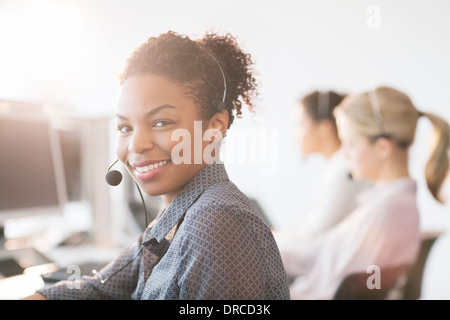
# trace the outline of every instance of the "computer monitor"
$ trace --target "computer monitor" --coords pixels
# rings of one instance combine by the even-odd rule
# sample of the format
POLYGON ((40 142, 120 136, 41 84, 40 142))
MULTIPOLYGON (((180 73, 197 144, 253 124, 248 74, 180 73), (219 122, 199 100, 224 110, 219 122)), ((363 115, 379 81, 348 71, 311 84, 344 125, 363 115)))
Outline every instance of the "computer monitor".
POLYGON ((42 215, 62 214, 64 205, 67 197, 62 156, 58 133, 52 126, 50 118, 42 113, 16 113, 12 112, 0 113, 0 226, 4 225, 7 220, 42 215))

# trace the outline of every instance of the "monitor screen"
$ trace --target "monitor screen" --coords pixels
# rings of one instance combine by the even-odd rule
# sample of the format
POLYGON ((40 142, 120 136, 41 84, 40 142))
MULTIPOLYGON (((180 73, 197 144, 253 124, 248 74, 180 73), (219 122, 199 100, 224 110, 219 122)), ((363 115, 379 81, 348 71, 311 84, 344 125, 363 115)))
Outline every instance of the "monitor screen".
POLYGON ((57 131, 53 129, 49 118, 40 113, 30 114, 25 114, 0 113, 0 224, 4 224, 5 220, 38 215, 57 214, 62 213, 62 208, 66 199, 66 190, 61 150, 57 131))

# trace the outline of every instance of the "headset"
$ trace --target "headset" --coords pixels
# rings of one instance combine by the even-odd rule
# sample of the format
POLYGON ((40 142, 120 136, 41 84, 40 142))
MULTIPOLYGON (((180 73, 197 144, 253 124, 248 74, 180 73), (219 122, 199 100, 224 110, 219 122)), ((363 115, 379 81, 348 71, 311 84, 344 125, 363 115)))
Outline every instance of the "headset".
MULTIPOLYGON (((111 168, 120 160, 116 159, 109 167, 105 176, 105 178, 108 184, 112 186, 116 186, 120 184, 122 180, 122 175, 120 171, 116 170, 111 170, 111 168)), ((143 206, 145 214, 146 227, 148 224, 148 216, 146 207, 144 199, 141 191, 137 183, 135 181, 135 184, 139 193, 143 206)))
POLYGON ((225 109, 225 101, 227 93, 227 83, 226 79, 225 74, 220 64, 214 55, 210 54, 210 56, 215 62, 220 70, 223 79, 224 89, 223 95, 222 97, 222 101, 218 102, 217 101, 213 101, 213 105, 216 104, 215 106, 218 111, 221 111, 225 109))

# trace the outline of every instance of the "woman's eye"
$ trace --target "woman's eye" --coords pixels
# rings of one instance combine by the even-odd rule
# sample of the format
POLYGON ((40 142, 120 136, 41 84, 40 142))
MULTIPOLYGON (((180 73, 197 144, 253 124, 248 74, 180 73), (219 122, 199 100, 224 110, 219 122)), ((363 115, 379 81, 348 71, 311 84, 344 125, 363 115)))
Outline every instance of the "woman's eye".
POLYGON ((131 127, 127 126, 118 126, 117 129, 120 133, 127 133, 131 131, 131 127))
POLYGON ((159 121, 155 121, 153 126, 156 127, 163 127, 171 123, 169 121, 165 121, 161 120, 159 121))

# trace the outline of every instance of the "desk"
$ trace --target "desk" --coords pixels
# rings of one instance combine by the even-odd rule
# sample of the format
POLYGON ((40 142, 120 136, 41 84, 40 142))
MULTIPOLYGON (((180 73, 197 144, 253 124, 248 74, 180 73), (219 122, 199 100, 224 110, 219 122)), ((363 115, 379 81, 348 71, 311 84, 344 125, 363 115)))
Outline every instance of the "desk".
POLYGON ((25 269, 23 274, 6 278, 0 279, 0 300, 16 300, 34 293, 38 289, 45 285, 41 277, 41 274, 54 271, 59 268, 63 268, 73 264, 80 265, 89 262, 107 263, 115 259, 119 254, 122 249, 117 247, 105 247, 85 245, 73 247, 58 247, 44 254, 53 262, 40 265, 33 266, 25 269))
POLYGON ((21 298, 32 294, 38 289, 42 287, 44 283, 40 275, 34 274, 24 274, 20 275, 2 279, 0 281, 0 300, 16 300, 21 298))

